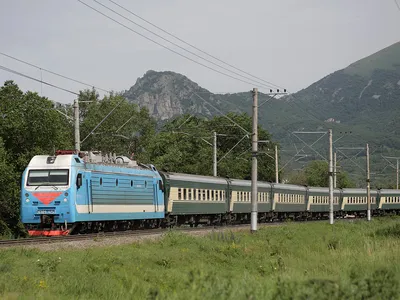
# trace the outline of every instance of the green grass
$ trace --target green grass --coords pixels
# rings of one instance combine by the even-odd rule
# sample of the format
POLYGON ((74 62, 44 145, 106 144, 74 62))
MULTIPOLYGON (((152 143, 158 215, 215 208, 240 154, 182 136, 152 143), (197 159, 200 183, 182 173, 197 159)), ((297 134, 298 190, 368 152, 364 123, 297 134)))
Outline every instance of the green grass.
POLYGON ((110 247, 81 250, 63 250, 51 252, 43 252, 36 250, 18 249, 0 250, 0 298, 5 299, 283 299, 398 299, 400 272, 400 219, 387 217, 371 221, 337 222, 333 227, 326 223, 289 223, 285 226, 261 228, 257 233, 251 235, 246 232, 233 232, 215 233, 205 237, 195 237, 173 232, 168 233, 161 241, 110 247))

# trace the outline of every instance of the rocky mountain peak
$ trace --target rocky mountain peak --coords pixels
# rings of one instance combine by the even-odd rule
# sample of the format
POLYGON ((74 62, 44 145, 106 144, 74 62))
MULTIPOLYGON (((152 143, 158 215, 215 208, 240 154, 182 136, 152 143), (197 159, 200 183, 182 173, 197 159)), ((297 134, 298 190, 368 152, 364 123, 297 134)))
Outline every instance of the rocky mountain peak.
POLYGON ((184 75, 169 71, 158 72, 153 70, 148 70, 143 77, 137 79, 135 85, 125 92, 124 96, 129 100, 137 104, 141 107, 147 107, 151 115, 160 120, 165 120, 189 111, 193 113, 199 113, 204 112, 204 104, 194 97, 194 93, 210 93, 202 88, 196 83, 189 79, 184 75))

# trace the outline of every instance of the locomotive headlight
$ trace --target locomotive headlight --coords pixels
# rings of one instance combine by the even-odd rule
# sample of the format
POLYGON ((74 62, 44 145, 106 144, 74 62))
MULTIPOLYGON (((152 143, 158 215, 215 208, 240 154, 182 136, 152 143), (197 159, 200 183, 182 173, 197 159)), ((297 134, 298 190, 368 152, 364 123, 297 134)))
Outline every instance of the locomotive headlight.
POLYGON ((69 200, 66 198, 63 199, 65 203, 66 202, 69 200))
POLYGON ((27 197, 25 201, 28 203, 30 201, 29 197, 28 199, 27 197))

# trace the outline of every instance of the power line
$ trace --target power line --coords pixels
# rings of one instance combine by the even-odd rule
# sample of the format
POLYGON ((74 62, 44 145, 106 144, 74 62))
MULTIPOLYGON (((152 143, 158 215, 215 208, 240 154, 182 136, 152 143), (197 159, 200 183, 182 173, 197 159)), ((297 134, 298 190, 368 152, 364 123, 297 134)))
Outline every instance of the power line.
POLYGON ((396 0, 394 0, 395 3, 399 11, 400 11, 400 6, 396 0))
POLYGON ((70 90, 66 89, 50 83, 44 81, 27 75, 0 65, 0 69, 1 69, 8 72, 24 77, 41 83, 66 92, 79 96, 79 94, 70 90))
POLYGON ((263 79, 251 74, 224 61, 210 54, 205 51, 200 49, 192 44, 189 43, 180 38, 173 34, 165 30, 151 22, 141 17, 135 13, 119 4, 112 0, 108 0, 117 6, 135 16, 145 22, 149 24, 163 32, 185 44, 214 59, 236 70, 248 75, 252 77, 260 80, 266 83, 276 87, 279 88, 283 88, 263 79))
MULTIPOLYGON (((92 0, 101 6, 121 17, 130 22, 150 33, 175 46, 207 62, 224 70, 232 73, 241 77, 255 82, 265 87, 269 88, 272 86, 268 86, 264 84, 264 83, 236 72, 229 69, 223 66, 203 57, 195 53, 166 38, 147 28, 137 23, 121 14, 109 7, 105 5, 97 0, 92 0)), ((131 12, 130 11, 117 4, 116 5, 129 12, 131 12)))
POLYGON ((105 89, 100 88, 95 86, 66 76, 52 71, 33 64, 29 62, 23 60, 12 56, 2 52, 0 52, 0 55, 2 55, 9 58, 25 64, 38 69, 42 71, 44 71, 62 78, 87 86, 95 88, 102 91, 106 92, 110 94, 111 92, 105 89))
MULTIPOLYGON (((124 27, 132 32, 137 34, 146 39, 170 51, 195 63, 204 67, 220 74, 242 82, 254 86, 254 81, 253 83, 236 77, 223 72, 204 64, 193 59, 168 47, 142 34, 127 26, 106 14, 80 0, 77 0, 77 1, 91 9, 107 18, 124 27)), ((261 86, 257 85, 255 86, 259 87, 261 86)))
POLYGON ((193 94, 195 95, 208 104, 223 116, 229 120, 238 127, 244 131, 247 136, 250 134, 249 132, 236 122, 226 115, 220 110, 214 106, 209 102, 202 97, 198 95, 198 94, 194 92, 193 94))

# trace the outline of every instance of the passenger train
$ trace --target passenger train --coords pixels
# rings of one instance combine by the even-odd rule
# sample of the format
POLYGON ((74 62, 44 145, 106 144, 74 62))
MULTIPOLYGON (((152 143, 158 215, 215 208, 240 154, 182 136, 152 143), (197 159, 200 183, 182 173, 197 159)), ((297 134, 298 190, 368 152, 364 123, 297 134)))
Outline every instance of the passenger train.
MULTIPOLYGON (((21 192, 21 219, 27 228, 31 236, 40 235, 52 236, 104 231, 112 231, 143 228, 170 227, 184 225, 197 226, 201 224, 213 225, 246 223, 250 221, 251 201, 251 181, 165 172, 158 171, 153 165, 138 164, 125 156, 103 155, 99 152, 80 152, 78 156, 72 151, 58 151, 54 156, 42 155, 34 156, 23 173, 21 192)), ((328 218, 329 209, 329 188, 311 187, 259 181, 258 186, 258 222, 269 222, 288 219, 303 220, 328 218)), ((336 219, 350 216, 362 216, 366 214, 367 204, 366 189, 349 189, 334 189, 334 211, 336 219)), ((383 190, 371 190, 371 207, 373 215, 400 213, 400 190, 383 190)))

